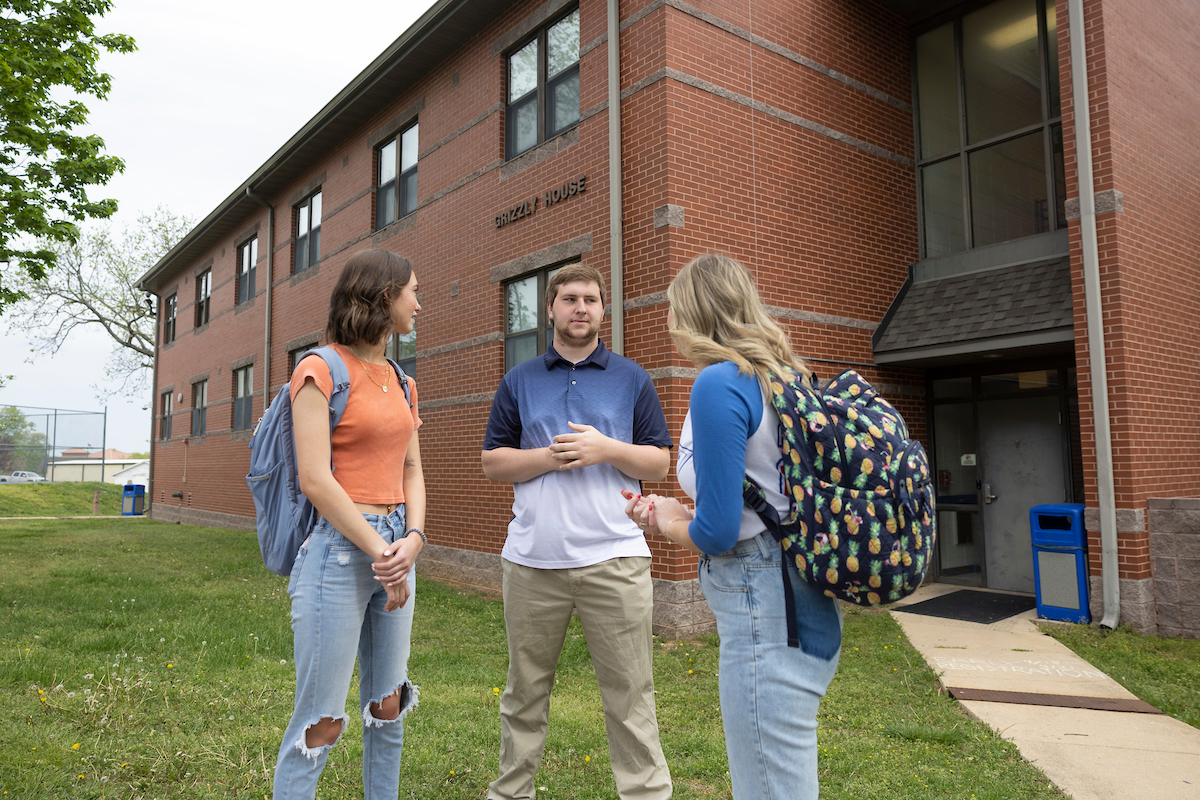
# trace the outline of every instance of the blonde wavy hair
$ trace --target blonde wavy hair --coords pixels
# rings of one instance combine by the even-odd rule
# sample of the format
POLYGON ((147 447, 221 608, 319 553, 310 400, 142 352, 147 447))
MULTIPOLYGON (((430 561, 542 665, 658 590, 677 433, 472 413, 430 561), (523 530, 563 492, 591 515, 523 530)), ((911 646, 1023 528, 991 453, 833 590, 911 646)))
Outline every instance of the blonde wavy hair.
POLYGON ((758 379, 766 396, 770 394, 768 371, 780 375, 786 370, 793 370, 807 380, 812 375, 802 359, 794 355, 788 336, 768 315, 761 301, 752 276, 744 266, 732 258, 716 254, 704 254, 695 258, 683 268, 667 289, 667 295, 671 312, 668 329, 680 353, 702 368, 726 360, 735 363, 742 374, 754 374, 758 379))

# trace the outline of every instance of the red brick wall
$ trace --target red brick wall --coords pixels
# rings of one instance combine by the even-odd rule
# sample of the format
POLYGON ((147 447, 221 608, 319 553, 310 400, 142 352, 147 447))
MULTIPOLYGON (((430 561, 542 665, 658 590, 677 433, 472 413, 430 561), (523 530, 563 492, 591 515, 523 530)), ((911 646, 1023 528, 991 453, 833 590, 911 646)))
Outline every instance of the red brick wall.
MULTIPOLYGON (((1187 397, 1194 391, 1200 356, 1195 334, 1200 325, 1200 187, 1194 179, 1194 166, 1200 158, 1200 106, 1195 102, 1200 73, 1194 34, 1200 25, 1200 6, 1184 0, 1150 3, 1084 2, 1096 192, 1115 189, 1124 195, 1124 211, 1097 217, 1116 499, 1118 508, 1145 509, 1149 497, 1193 497, 1200 494, 1200 473, 1193 465, 1200 448, 1200 432, 1186 422, 1187 397)), ((1076 346, 1087 503, 1096 506, 1095 436, 1085 311, 1079 223, 1070 223, 1075 311, 1076 346)), ((1066 2, 1058 3, 1068 197, 1078 197, 1068 31, 1066 2)), ((1150 578, 1149 543, 1145 532, 1120 535, 1119 560, 1121 578, 1150 578)), ((1099 574, 1099 532, 1090 532, 1092 573, 1099 574)))
MULTIPOLYGON (((717 249, 743 260, 757 275, 766 302, 801 318, 783 320, 801 352, 825 378, 847 365, 871 363, 870 336, 917 255, 908 33, 904 22, 869 4, 733 0, 704 4, 705 19, 665 5, 643 15, 621 33, 622 85, 627 90, 668 69, 667 75, 634 91, 623 101, 625 299, 632 300, 663 291, 679 268, 697 253, 717 249), (685 227, 654 228, 654 209, 669 203, 685 208, 685 227), (796 62, 808 58, 870 89, 853 86, 796 62), (816 125, 859 142, 859 147, 811 129, 816 125)), ((507 178, 498 167, 418 209, 412 226, 401 223, 372 236, 374 156, 366 137, 421 98, 419 203, 504 158, 503 112, 496 112, 432 152, 425 152, 504 99, 504 59, 492 54, 492 44, 540 7, 531 0, 516 4, 273 198, 276 209, 271 381, 277 386, 286 378, 286 341, 323 328, 329 291, 349 255, 373 243, 412 258, 423 295, 416 347, 422 352, 495 334, 503 327, 502 285, 490 281, 493 266, 588 233, 593 247, 582 259, 609 275, 607 116, 603 111, 581 121, 577 143, 507 178), (314 275, 292 279, 291 215, 287 198, 324 171, 321 261, 314 275), (496 212, 585 173, 588 192, 496 230, 496 212)), ((493 341, 423 356, 418 362, 424 464, 430 500, 428 531, 436 545, 497 552, 502 546, 511 505, 511 487, 484 479, 478 457, 490 402, 460 400, 493 392, 503 373, 503 343, 493 341)), ((249 516, 253 511, 243 479, 249 450, 214 421, 231 417, 229 362, 258 352, 255 380, 262 385, 263 300, 234 315, 235 240, 230 238, 180 274, 213 257, 213 322, 199 334, 186 329, 160 357, 159 382, 185 392, 174 430, 185 434, 192 374, 209 371, 210 433, 201 444, 156 447, 154 501, 181 488, 185 452, 193 507, 249 516)), ((666 333, 666 303, 658 302, 626 312, 625 353, 650 370, 691 366, 675 352, 666 333)), ((863 367, 867 378, 896 389, 888 392, 920 437, 924 435, 923 377, 917 372, 863 367)), ((580 59, 582 111, 607 101, 607 52, 602 43, 580 59)), ((656 578, 687 578, 694 574, 694 558, 659 541, 652 542, 656 578)), ((656 381, 673 436, 678 437, 691 381, 661 378, 656 381)), ((604 0, 581 0, 581 43, 586 47, 605 33, 604 0)), ((266 210, 235 226, 239 232, 260 221, 260 255, 266 255, 266 210)), ((181 280, 179 320, 190 320, 192 287, 181 280)), ((652 4, 647 0, 626 0, 620 14, 627 21, 652 4)), ((674 474, 646 491, 677 492, 674 474)), ((265 286, 265 265, 260 263, 259 288, 265 286)))

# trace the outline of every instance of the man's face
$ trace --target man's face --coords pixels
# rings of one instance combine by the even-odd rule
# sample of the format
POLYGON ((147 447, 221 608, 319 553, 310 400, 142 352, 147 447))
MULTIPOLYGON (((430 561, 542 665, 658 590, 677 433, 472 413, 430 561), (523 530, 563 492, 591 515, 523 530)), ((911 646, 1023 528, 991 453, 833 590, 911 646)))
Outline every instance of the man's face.
POLYGON ((603 313, 603 306, 599 287, 596 283, 581 280, 566 283, 559 287, 556 298, 548 309, 548 315, 553 324, 556 339, 575 347, 585 346, 597 338, 603 313))

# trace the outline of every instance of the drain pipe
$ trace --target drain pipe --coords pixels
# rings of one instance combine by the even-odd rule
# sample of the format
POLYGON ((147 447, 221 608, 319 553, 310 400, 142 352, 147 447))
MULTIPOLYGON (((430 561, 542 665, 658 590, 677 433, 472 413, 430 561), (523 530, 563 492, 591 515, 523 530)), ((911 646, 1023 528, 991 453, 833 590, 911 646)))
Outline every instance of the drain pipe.
POLYGON ((263 381, 263 403, 262 408, 264 414, 271 401, 270 391, 271 343, 271 306, 273 283, 273 238, 275 219, 275 211, 273 206, 247 186, 246 195, 268 208, 267 249, 267 280, 265 290, 265 315, 263 381))
POLYGON ((1090 134, 1090 118, 1083 6, 1083 0, 1068 0, 1073 103, 1074 107, 1082 253, 1096 449, 1096 461, 1102 556, 1102 586, 1104 613, 1099 625, 1114 630, 1120 621, 1120 592, 1114 480, 1101 294, 1095 209, 1093 168, 1090 134))
POLYGON ((610 287, 612 326, 611 351, 623 355, 624 323, 623 292, 623 257, 622 202, 623 188, 621 140, 621 95, 619 49, 619 0, 607 0, 608 113, 609 204, 610 234, 610 287))

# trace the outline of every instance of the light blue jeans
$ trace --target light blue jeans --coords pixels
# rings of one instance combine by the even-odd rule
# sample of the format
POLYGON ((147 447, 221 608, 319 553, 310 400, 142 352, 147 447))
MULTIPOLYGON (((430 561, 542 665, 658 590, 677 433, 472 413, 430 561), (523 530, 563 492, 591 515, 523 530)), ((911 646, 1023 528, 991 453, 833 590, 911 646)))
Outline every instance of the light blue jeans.
POLYGON ((719 693, 734 800, 815 800, 818 796, 816 719, 819 703, 836 670, 840 654, 842 616, 838 604, 801 580, 793 564, 789 564, 795 598, 801 648, 788 648, 786 612, 780 559, 786 556, 768 532, 744 541, 720 556, 703 558, 699 566, 699 582, 704 595, 715 616, 720 639, 719 693))
MULTIPOLYGON (((359 664, 359 701, 363 724, 363 767, 364 797, 368 800, 397 800, 404 717, 416 704, 419 690, 408 681, 407 672, 415 596, 415 569, 408 577, 411 594, 403 607, 392 612, 385 611, 386 591, 371 569, 371 558, 322 518, 296 557, 289 583, 297 681, 294 711, 280 747, 274 779, 274 800, 315 797, 316 785, 333 745, 308 748, 305 731, 322 718, 340 720, 343 733, 350 720, 344 711, 357 652, 359 664), (400 715, 395 721, 374 718, 369 707, 400 689, 400 715)), ((364 518, 390 543, 401 539, 406 525, 403 505, 388 515, 364 514, 364 518)))

